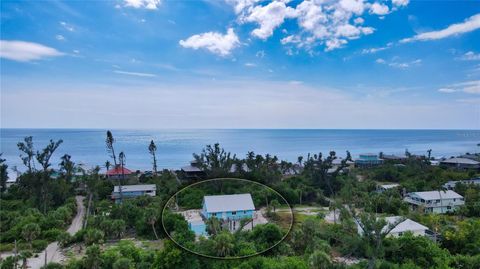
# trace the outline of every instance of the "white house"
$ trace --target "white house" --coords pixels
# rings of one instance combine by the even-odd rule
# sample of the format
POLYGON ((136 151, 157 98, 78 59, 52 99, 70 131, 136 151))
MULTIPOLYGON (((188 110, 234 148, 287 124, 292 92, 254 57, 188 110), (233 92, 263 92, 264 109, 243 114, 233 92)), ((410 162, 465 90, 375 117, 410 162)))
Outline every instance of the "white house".
MULTIPOLYGON (((390 217, 386 217, 384 218, 387 224, 385 226, 382 230, 384 232, 389 229, 391 229, 387 236, 396 237, 401 236, 407 232, 411 232, 416 236, 424 236, 428 234, 429 228, 419 223, 409 219, 405 219, 400 216, 394 216, 390 217), (392 230, 392 226, 394 226, 393 228, 392 230)), ((358 234, 363 234, 363 230, 359 224, 357 223, 358 234)))
POLYGON ((442 186, 446 189, 453 190, 457 184, 462 183, 460 184, 471 185, 476 185, 480 186, 480 177, 475 178, 466 180, 454 181, 449 181, 442 186))
MULTIPOLYGON (((121 186, 122 195, 123 199, 133 198, 144 195, 151 196, 155 196, 156 194, 156 185, 154 184, 146 184, 142 185, 125 185, 121 186)), ((120 194, 120 190, 119 186, 114 186, 114 189, 112 193, 112 199, 117 203, 121 203, 120 194)))
POLYGON ((415 192, 409 193, 404 197, 404 201, 411 205, 412 209, 423 208, 425 213, 444 213, 454 211, 460 206, 465 204, 464 197, 451 190, 446 191, 435 191, 415 192))
POLYGON ((395 189, 400 187, 400 185, 396 183, 391 183, 393 184, 386 184, 378 185, 377 188, 377 192, 380 192, 381 193, 391 189, 395 189))

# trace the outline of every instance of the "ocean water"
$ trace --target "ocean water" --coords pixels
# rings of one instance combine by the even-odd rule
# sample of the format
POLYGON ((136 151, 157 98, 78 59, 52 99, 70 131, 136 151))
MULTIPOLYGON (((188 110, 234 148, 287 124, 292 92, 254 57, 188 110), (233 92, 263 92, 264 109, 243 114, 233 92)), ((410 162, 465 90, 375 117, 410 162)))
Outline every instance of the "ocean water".
MULTIPOLYGON (((447 157, 468 152, 480 152, 480 130, 344 130, 308 129, 304 130, 294 129, 224 129, 218 130, 208 129, 198 130, 111 130, 116 140, 115 147, 117 155, 122 150, 126 155, 126 167, 135 170, 151 170, 152 163, 148 148, 150 140, 154 140, 158 148, 157 161, 160 168, 176 169, 187 164, 192 158, 192 153, 199 153, 205 145, 218 142, 228 151, 243 157, 250 151, 261 154, 277 155, 280 159, 296 162, 298 156, 320 152, 327 153, 331 150, 336 151, 338 156, 344 156, 347 149, 351 152, 354 157, 361 153, 377 153, 381 151, 390 154, 403 154, 406 149, 415 154, 424 154, 428 149, 432 149, 432 155, 438 157, 447 157)), ((34 146, 38 150, 44 147, 50 139, 63 139, 63 143, 52 158, 53 168, 58 167, 60 156, 66 153, 72 156, 73 161, 91 166, 98 165, 103 166, 106 160, 110 159, 105 146, 106 130, 92 129, 0 129, 1 146, 0 150, 10 167, 17 166, 20 171, 25 169, 19 157, 20 153, 16 144, 26 136, 33 136, 34 146)))

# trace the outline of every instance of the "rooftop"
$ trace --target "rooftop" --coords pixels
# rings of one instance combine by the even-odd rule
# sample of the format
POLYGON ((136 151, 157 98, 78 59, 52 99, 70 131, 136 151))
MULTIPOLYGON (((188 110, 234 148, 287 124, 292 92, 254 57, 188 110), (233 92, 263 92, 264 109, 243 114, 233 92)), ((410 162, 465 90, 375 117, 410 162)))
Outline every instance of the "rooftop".
POLYGON ((402 221, 402 217, 398 216, 395 216, 391 217, 386 217, 385 220, 386 220, 388 224, 386 225, 394 225, 398 223, 390 232, 391 233, 397 233, 410 231, 423 230, 428 230, 428 227, 425 226, 419 223, 409 219, 406 219, 402 221))
MULTIPOLYGON (((122 188, 122 192, 128 192, 143 191, 147 191, 156 190, 156 185, 154 184, 145 184, 143 185, 127 185, 121 186, 122 188)), ((119 186, 114 186, 114 193, 118 193, 119 191, 119 186)))
POLYGON ((211 213, 218 212, 236 211, 247 210, 256 210, 250 193, 246 194, 219 195, 211 196, 204 196, 205 208, 207 212, 213 212, 211 213))
POLYGON ((133 173, 132 171, 124 167, 123 168, 123 174, 122 171, 122 167, 120 166, 118 166, 114 168, 107 171, 106 174, 107 176, 120 175, 128 175, 133 173))
POLYGON ((451 190, 446 190, 448 191, 432 191, 418 192, 414 192, 410 193, 413 194, 425 200, 430 200, 449 199, 453 199, 464 198, 461 195, 451 190))
POLYGON ((441 163, 456 164, 462 164, 475 165, 479 165, 480 163, 480 162, 471 159, 465 158, 453 158, 449 159, 441 161, 441 163))

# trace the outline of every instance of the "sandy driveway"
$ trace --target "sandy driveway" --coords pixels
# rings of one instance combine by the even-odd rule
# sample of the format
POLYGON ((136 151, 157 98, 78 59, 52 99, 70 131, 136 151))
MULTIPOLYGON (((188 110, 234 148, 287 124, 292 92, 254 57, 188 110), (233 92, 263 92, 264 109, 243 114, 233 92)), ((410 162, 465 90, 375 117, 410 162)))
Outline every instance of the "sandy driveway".
MULTIPOLYGON (((58 244, 58 242, 53 242, 49 244, 45 250, 38 254, 38 257, 35 257, 28 259, 28 267, 34 269, 38 269, 42 267, 45 263, 45 252, 46 254, 47 263, 51 262, 62 263, 65 259, 64 255, 60 251, 61 249, 58 244)), ((85 213, 85 209, 83 203, 84 196, 76 196, 77 209, 77 213, 67 231, 69 234, 74 235, 77 231, 81 229, 85 213)))

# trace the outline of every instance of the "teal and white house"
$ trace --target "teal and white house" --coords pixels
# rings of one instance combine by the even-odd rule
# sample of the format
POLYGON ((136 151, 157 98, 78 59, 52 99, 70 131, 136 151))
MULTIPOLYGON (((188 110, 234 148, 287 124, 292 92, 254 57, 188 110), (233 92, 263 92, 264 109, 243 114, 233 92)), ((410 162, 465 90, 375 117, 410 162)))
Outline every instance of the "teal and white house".
POLYGON ((212 217, 216 217, 218 219, 227 220, 239 220, 245 218, 253 218, 255 207, 251 196, 248 192, 247 194, 218 195, 208 196, 204 196, 203 201, 201 213, 204 218, 208 219, 212 217))

